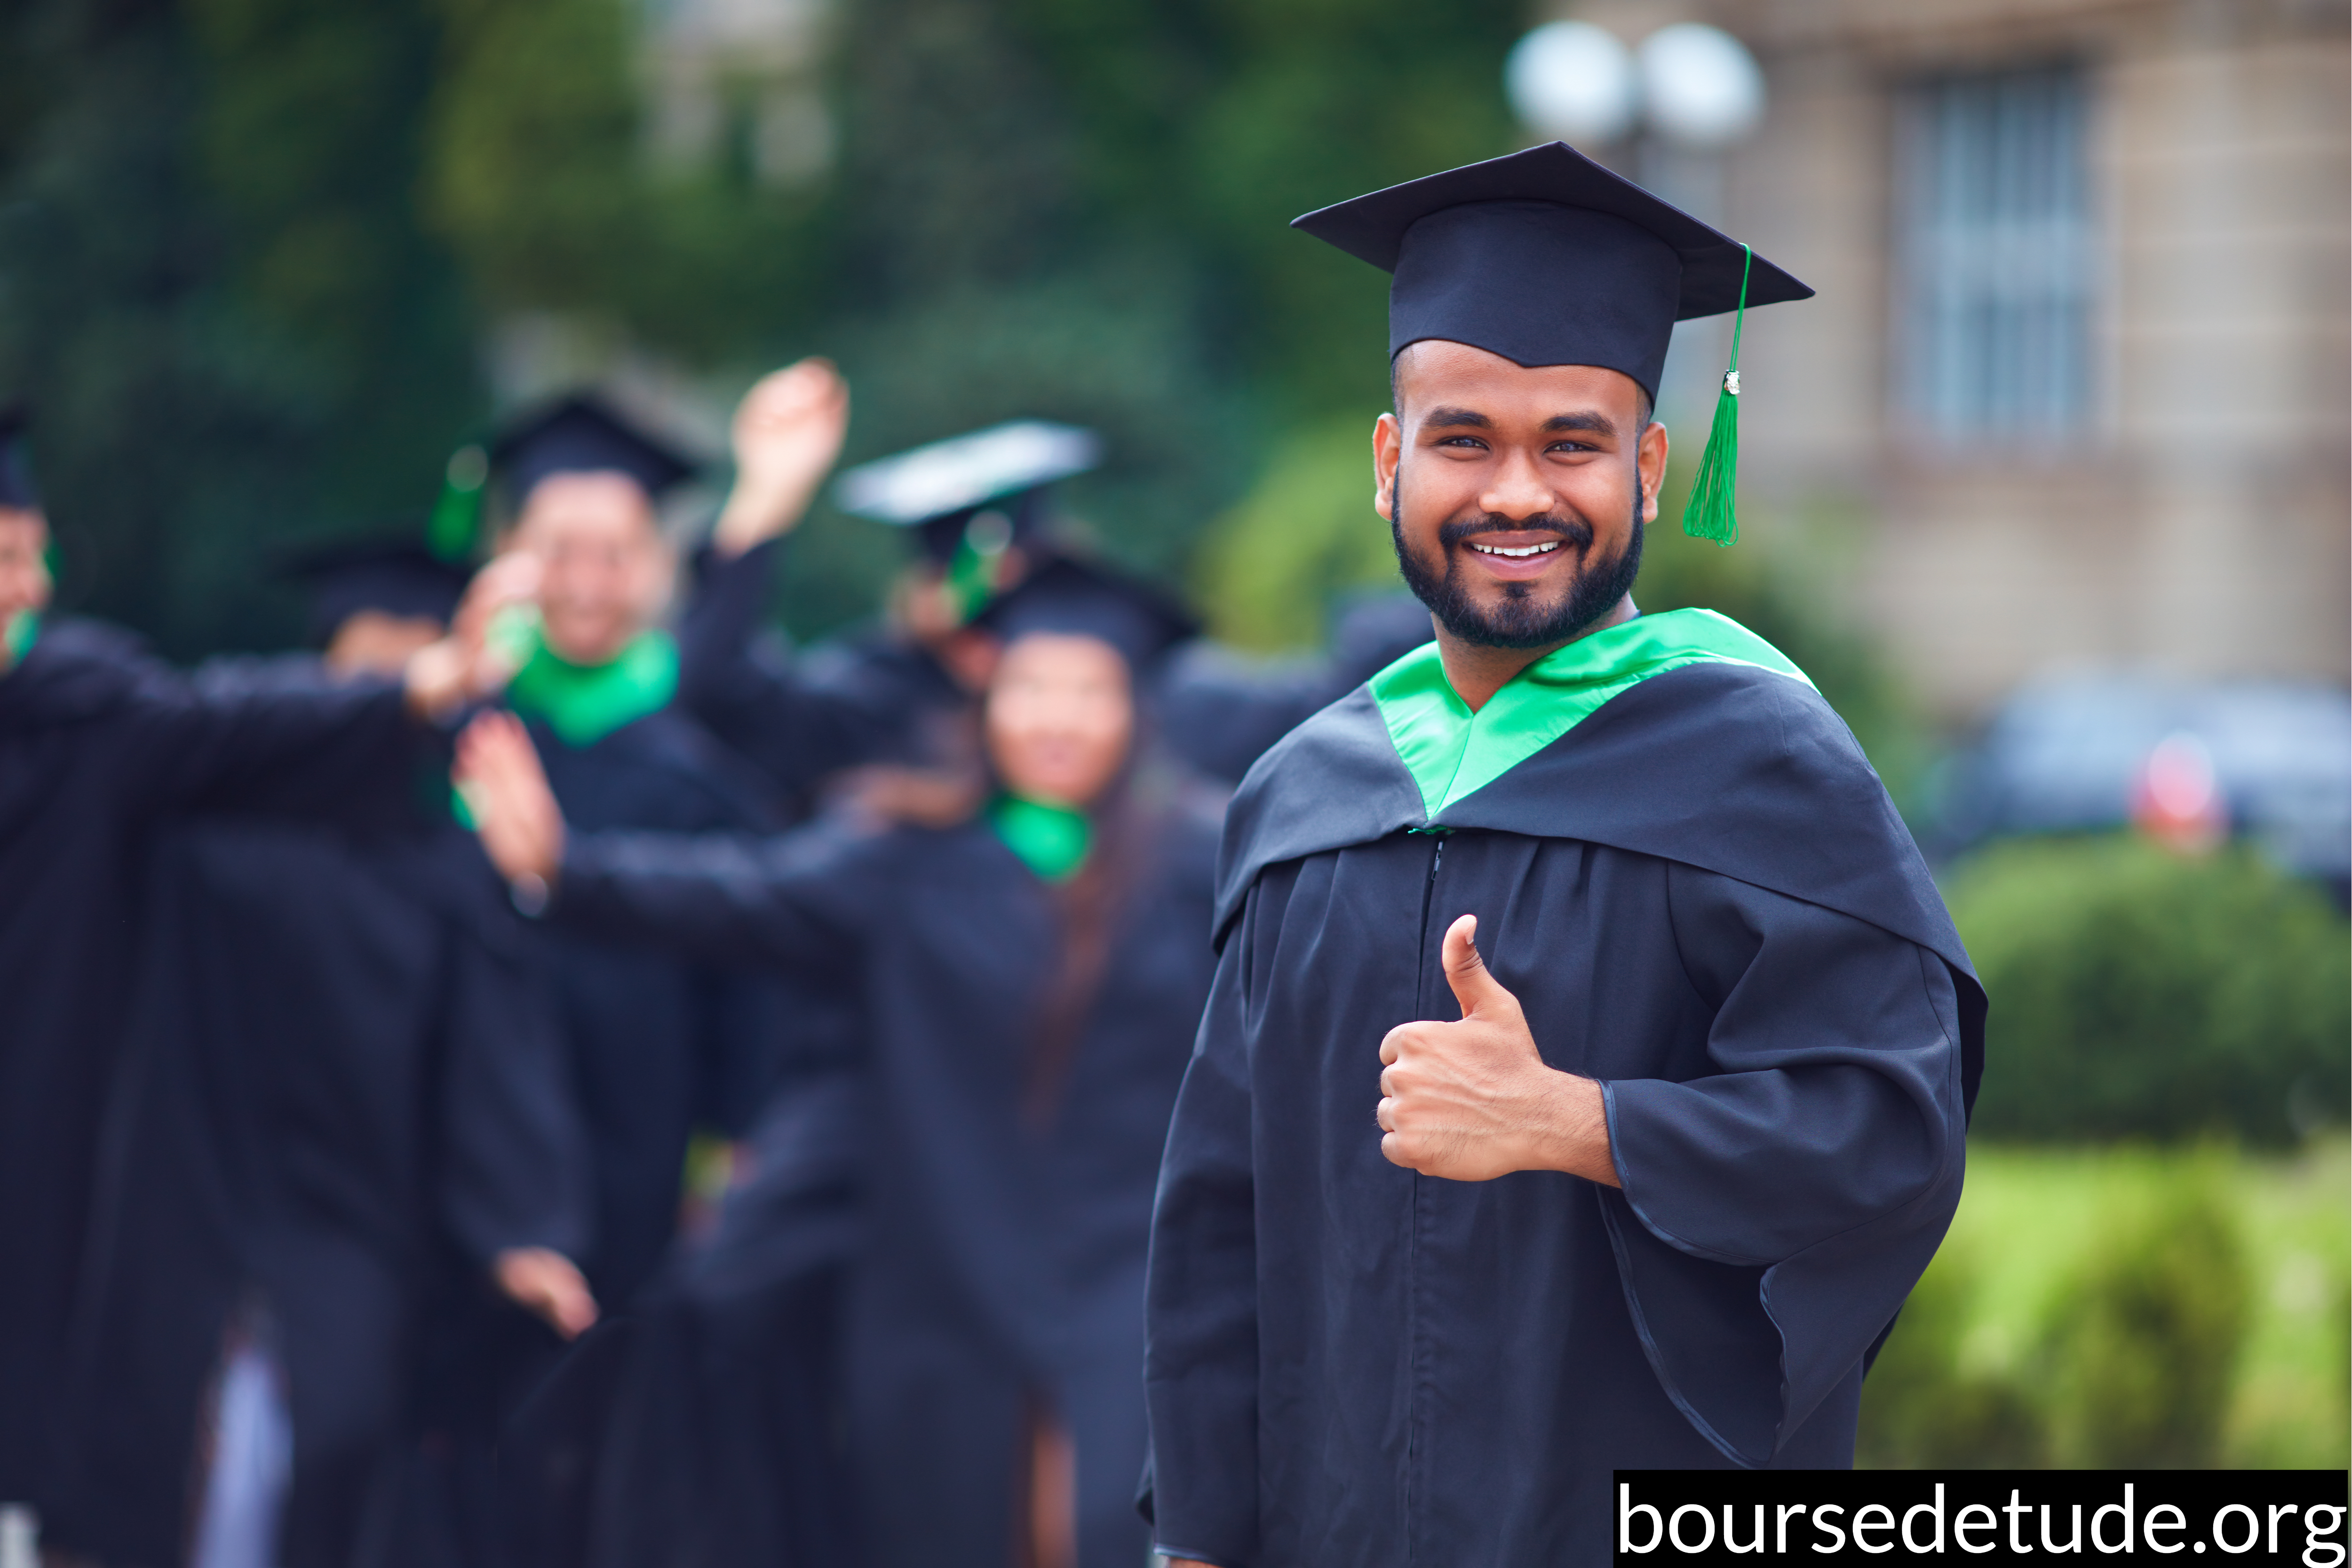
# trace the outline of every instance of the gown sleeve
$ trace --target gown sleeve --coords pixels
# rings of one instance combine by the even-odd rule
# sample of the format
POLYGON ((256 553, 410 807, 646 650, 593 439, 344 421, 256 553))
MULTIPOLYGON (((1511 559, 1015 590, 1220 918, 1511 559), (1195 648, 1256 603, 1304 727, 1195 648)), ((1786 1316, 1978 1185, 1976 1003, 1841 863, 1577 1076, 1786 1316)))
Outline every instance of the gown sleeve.
POLYGON ((1254 1561, 1257 1538, 1258 1316, 1251 1094, 1246 1035, 1256 896, 1254 892, 1219 962, 1207 1005, 1172 1116, 1154 1205, 1147 1291, 1146 1384, 1151 1455, 1139 1505, 1153 1527, 1156 1552, 1230 1568, 1254 1561))
POLYGON ((123 721, 132 727, 137 785, 151 805, 281 813, 348 823, 378 824, 404 817, 414 808, 421 770, 433 754, 433 732, 408 714, 404 689, 396 680, 333 679, 314 660, 224 660, 186 678, 159 668, 143 672, 123 721))
POLYGON ((824 820, 782 835, 608 833, 576 835, 569 844, 548 916, 569 929, 609 940, 657 948, 702 963, 778 969, 817 975, 842 974, 855 962, 875 894, 875 870, 889 839, 824 820))
POLYGON ((1889 1324, 1948 1228, 1961 1189, 1965 1132, 1957 986, 1943 960, 1858 919, 1678 864, 1668 880, 1673 928, 1687 977, 1715 1012, 1706 1046, 1712 1074, 1681 1081, 1622 1079, 1602 1086, 1620 1191, 1600 1190, 1635 1323, 1661 1382, 1686 1416, 1735 1462, 1767 1465, 1889 1324))
POLYGON ((814 680, 778 639, 762 639, 762 622, 782 541, 766 542, 730 558, 708 550, 702 557, 694 594, 677 632, 681 659, 678 701, 694 717, 788 795, 804 794, 831 773, 870 759, 877 749, 872 719, 826 683, 814 680))
POLYGON ((480 908, 453 933, 446 1010, 446 1065, 441 1088, 443 1165, 438 1184, 445 1226, 470 1259, 486 1267, 509 1247, 543 1247, 576 1259, 588 1256, 592 1226, 587 1138, 572 1087, 566 1045, 543 970, 547 958, 496 894, 495 879, 483 868, 480 908))

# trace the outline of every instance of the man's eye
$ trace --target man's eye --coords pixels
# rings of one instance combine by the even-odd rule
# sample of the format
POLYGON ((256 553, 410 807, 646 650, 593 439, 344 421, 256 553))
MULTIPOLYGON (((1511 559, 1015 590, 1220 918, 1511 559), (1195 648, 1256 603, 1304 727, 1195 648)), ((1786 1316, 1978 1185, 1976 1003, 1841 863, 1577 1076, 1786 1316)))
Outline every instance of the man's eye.
POLYGON ((1485 443, 1476 437, 1466 436, 1454 436, 1441 438, 1436 444, 1441 447, 1453 447, 1466 449, 1484 449, 1485 443))

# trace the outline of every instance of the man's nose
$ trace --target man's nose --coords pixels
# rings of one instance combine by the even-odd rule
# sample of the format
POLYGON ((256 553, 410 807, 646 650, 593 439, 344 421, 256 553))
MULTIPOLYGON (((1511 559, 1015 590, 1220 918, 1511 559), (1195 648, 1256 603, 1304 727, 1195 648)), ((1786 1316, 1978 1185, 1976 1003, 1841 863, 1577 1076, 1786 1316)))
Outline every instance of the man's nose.
POLYGON ((1480 496, 1480 507, 1486 512, 1519 521, 1548 515, 1552 510, 1554 499, 1549 487, 1543 483, 1533 463, 1521 455, 1507 458, 1480 496))

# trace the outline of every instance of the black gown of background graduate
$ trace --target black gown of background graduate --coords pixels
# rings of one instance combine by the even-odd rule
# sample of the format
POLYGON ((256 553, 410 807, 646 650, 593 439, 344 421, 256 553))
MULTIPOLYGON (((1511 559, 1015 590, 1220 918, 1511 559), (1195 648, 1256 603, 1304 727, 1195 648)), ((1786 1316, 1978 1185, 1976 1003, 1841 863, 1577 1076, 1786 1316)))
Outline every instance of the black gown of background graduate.
MULTIPOLYGON (((771 1218, 747 1213, 739 1260, 774 1270, 818 1236, 817 1179, 842 1167, 824 1157, 824 1128, 872 1126, 846 1296, 846 1400, 863 1554, 881 1568, 997 1558, 1024 1527, 1028 1420, 1047 1415, 1067 1432, 1076 1457, 1076 1531, 1081 1564, 1132 1563, 1146 1545, 1129 1507, 1144 1436, 1139 1376, 1143 1251, 1159 1145, 1209 974, 1201 932, 1210 894, 1215 806, 1199 787, 1134 763, 1087 816, 1000 799, 957 828, 863 831, 834 819, 763 844, 585 837, 572 841, 556 906, 562 922, 854 979, 867 1052, 866 1081, 838 1080, 834 1103, 803 1107, 808 1125, 778 1128, 788 1158, 771 1218)), ((1132 669, 1149 668, 1183 622, 1152 594, 1066 562, 1034 578, 991 612, 1000 636, 1078 631, 1118 647, 1132 669)))
POLYGON ((285 1375, 293 1465, 277 1558, 289 1568, 345 1568, 365 1524, 385 1530, 394 1511, 439 1506, 406 1493, 421 1483, 404 1458, 421 1337, 446 1271, 487 1296, 491 1261, 507 1247, 542 1247, 578 1257, 588 1243, 585 1153, 537 933, 525 929, 470 836, 455 826, 364 834, 215 817, 176 827, 159 843, 130 1044, 111 1108, 93 1250, 82 1293, 74 1382, 71 1502, 50 1534, 56 1544, 111 1563, 171 1563, 188 1536, 202 1407, 232 1325, 264 1328, 285 1375))
POLYGON ((1154 1227, 1150 1342, 1156 1537, 1164 1550, 1216 1564, 1607 1562, 1612 1468, 1849 1465, 1864 1358, 1937 1247, 1959 1195, 1965 1110, 1979 1058, 1983 1001, 1918 853, 1847 729, 1785 658, 1720 616, 1685 610, 1604 629, 1543 658, 1471 718, 1431 649, 1405 659, 1277 745, 1235 796, 1222 860, 1218 978, 1171 1129, 1154 1227), (1399 1022, 1458 1017, 1439 959, 1444 931, 1468 911, 1486 965, 1518 997, 1547 1062, 1603 1081, 1620 1190, 1548 1172, 1474 1184, 1424 1177, 1385 1161, 1375 1120, 1381 1040, 1399 1022))
POLYGON ((43 1500, 53 1447, 55 1391, 84 1235, 96 1130, 134 971, 148 826, 168 810, 214 808, 379 820, 405 814, 414 799, 428 734, 407 717, 401 690, 390 682, 332 683, 317 675, 250 674, 196 686, 140 656, 120 635, 63 622, 46 628, 18 663, 0 677, 0 1499, 43 1500))
POLYGON ((866 1550, 878 1568, 990 1561, 1013 1539, 1015 1501, 1025 1450, 1024 1400, 1038 1397, 1069 1427, 1078 1457, 1079 1562, 1088 1566, 1139 1562, 1145 1544, 1130 1507, 1142 1456, 1140 1295, 1149 1208, 1166 1120, 1210 977, 1206 944, 1214 831, 1211 814, 1171 803, 1137 822, 1130 882, 1049 1117, 1029 1121, 1037 1016, 1054 980, 1064 918, 1055 894, 986 824, 859 836, 824 823, 766 844, 580 836, 567 859, 555 913, 570 927, 795 967, 853 969, 861 978, 874 1056, 874 1143, 847 1313, 852 1455, 860 1483, 866 1550))
MULTIPOLYGON (((587 1271, 592 1287, 607 1310, 625 1311, 658 1268, 677 1232, 686 1153, 698 1126, 737 1138, 748 1130, 775 1087, 789 1047, 790 1009, 775 982, 723 967, 691 952, 656 953, 572 932, 551 932, 559 1009, 589 1139, 596 1206, 587 1271)), ((587 831, 631 829, 685 834, 758 830, 771 822, 759 782, 686 713, 666 703, 599 733, 567 727, 529 702, 520 682, 515 696, 567 818, 587 831)))

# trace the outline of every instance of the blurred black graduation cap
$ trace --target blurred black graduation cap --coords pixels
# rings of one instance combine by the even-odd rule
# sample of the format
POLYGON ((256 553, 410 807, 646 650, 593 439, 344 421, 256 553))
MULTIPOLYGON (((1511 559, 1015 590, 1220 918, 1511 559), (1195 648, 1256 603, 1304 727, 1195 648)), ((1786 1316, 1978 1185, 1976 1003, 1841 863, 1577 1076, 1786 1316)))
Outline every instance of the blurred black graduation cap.
POLYGON ((42 505, 30 462, 27 436, 31 423, 30 411, 20 405, 0 409, 0 508, 28 510, 38 510, 42 505))
POLYGON ((1043 421, 1016 421, 930 444, 848 470, 838 480, 835 495, 843 510, 887 524, 917 529, 923 553, 942 564, 952 560, 968 542, 990 554, 1007 543, 1036 536, 1047 520, 1045 487, 1094 468, 1101 459, 1101 442, 1092 431, 1043 421))
POLYGON ((988 607, 976 621, 1007 644, 1032 633, 1087 636, 1104 641, 1118 650, 1132 668, 1144 669, 1173 646, 1199 635, 1200 624, 1175 601, 1156 587, 1103 566, 1059 554, 1045 563, 988 607))
POLYGON ((301 585, 310 596, 309 627, 312 640, 322 647, 352 616, 371 610, 403 618, 430 619, 447 624, 463 596, 470 576, 464 565, 443 561, 414 536, 390 535, 304 546, 285 552, 278 564, 278 574, 301 585))
POLYGON ((1417 341, 1437 337, 1482 348, 1528 367, 1587 363, 1621 371, 1654 397, 1674 322, 1734 310, 1744 303, 1759 305, 1811 298, 1814 290, 1738 242, 1559 142, 1406 183, 1304 215, 1293 226, 1391 274, 1390 354, 1417 341))
POLYGON ((615 471, 629 475, 655 499, 696 472, 696 463, 627 420, 599 399, 584 395, 572 395, 527 415, 507 426, 488 449, 490 464, 504 482, 509 500, 519 508, 537 483, 555 473, 615 471))

